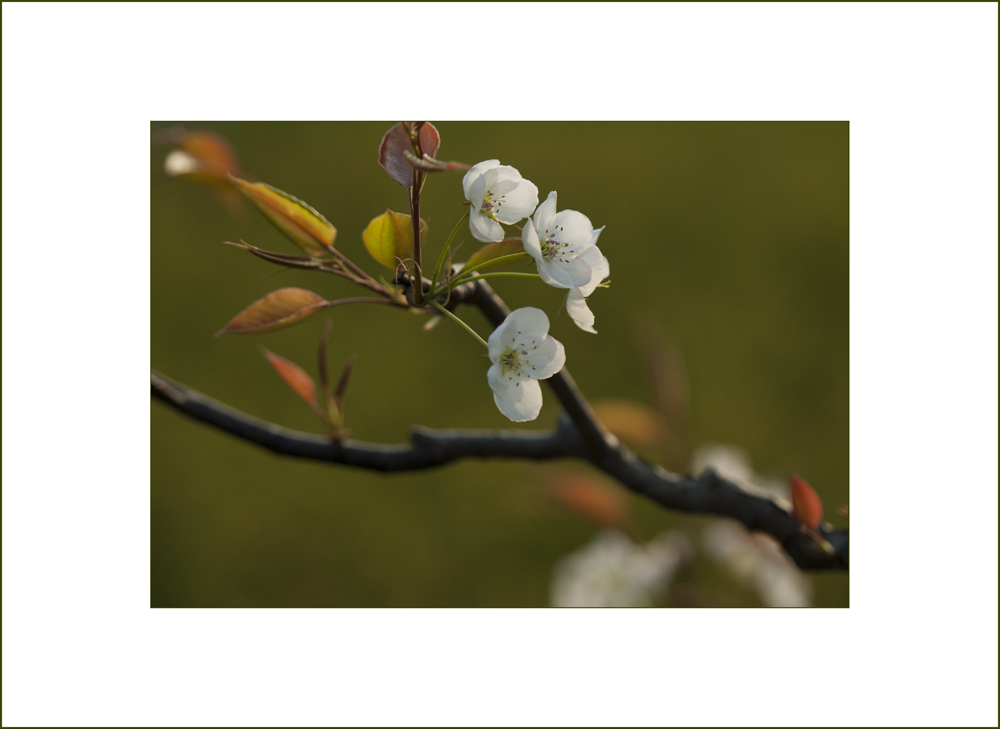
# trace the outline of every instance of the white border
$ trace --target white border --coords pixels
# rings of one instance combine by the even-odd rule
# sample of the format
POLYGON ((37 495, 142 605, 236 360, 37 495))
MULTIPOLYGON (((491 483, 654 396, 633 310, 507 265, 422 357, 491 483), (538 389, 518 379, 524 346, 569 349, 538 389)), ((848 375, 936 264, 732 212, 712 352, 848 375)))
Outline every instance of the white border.
POLYGON ((97 4, 3 4, 3 725, 630 724, 983 724, 997 724, 997 4, 434 4, 97 4), (363 119, 426 116, 437 119, 848 119, 851 123, 852 204, 851 441, 854 547, 851 609, 839 611, 152 611, 148 609, 148 277, 146 176, 149 119, 363 119), (405 70, 415 44, 424 70, 414 81, 405 70))

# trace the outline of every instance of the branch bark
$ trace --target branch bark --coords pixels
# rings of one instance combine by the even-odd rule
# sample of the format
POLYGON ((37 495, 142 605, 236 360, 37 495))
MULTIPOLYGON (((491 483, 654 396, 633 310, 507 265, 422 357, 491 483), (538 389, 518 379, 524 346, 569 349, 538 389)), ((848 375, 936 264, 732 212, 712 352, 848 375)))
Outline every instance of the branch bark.
MULTIPOLYGON (((817 533, 827 542, 829 549, 824 549, 804 531, 785 503, 780 503, 766 493, 751 490, 722 478, 709 468, 698 477, 676 475, 641 460, 614 437, 596 417, 566 369, 547 380, 566 412, 552 432, 433 430, 416 426, 410 432, 410 444, 387 445, 348 440, 334 441, 325 437, 291 430, 244 414, 153 371, 151 378, 152 396, 185 414, 279 454, 386 472, 411 471, 436 467, 465 458, 584 459, 620 482, 623 486, 670 510, 735 518, 751 530, 769 534, 779 542, 800 568, 812 570, 848 569, 849 563, 849 533, 822 523, 817 533)), ((477 306, 495 327, 511 312, 483 280, 454 288, 447 305, 449 309, 463 303, 477 306)))

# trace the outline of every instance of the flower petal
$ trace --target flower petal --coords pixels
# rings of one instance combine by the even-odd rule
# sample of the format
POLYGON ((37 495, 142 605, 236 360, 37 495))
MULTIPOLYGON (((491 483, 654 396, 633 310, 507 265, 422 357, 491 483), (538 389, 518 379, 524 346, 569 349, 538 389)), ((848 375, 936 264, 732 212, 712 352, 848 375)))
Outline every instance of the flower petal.
POLYGON ((478 240, 484 242, 498 242, 504 239, 504 233, 500 224, 483 214, 474 209, 469 218, 471 234, 478 240))
POLYGON ((546 336, 542 341, 537 344, 537 349, 533 351, 529 350, 528 359, 532 368, 529 376, 538 379, 547 379, 561 370, 565 363, 566 359, 565 349, 562 343, 550 336, 546 336))
POLYGON ((608 260, 600 251, 596 246, 591 246, 577 258, 584 261, 591 267, 591 278, 589 282, 584 285, 580 286, 581 292, 583 297, 588 297, 594 292, 600 283, 610 275, 610 268, 608 260))
POLYGON ((536 262, 542 260, 542 254, 540 246, 540 242, 532 220, 530 216, 525 222, 522 232, 522 243, 526 252, 534 258, 536 262))
POLYGON ((512 322, 512 315, 506 318, 490 335, 488 339, 488 350, 490 359, 496 364, 506 345, 512 341, 507 335, 508 329, 516 325, 512 322))
POLYGON ((482 175, 472 180, 467 187, 466 196, 472 205, 474 213, 479 211, 482 207, 486 190, 486 182, 482 175))
MULTIPOLYGON (((593 243, 593 227, 588 217, 574 210, 564 210, 556 214, 549 229, 556 237, 558 241, 570 244, 577 253, 581 252, 593 243)), ((542 236, 544 228, 538 232, 542 236)))
POLYGON ((501 326, 509 325, 508 336, 504 338, 514 342, 523 343, 526 337, 543 338, 548 332, 551 323, 543 310, 533 307, 523 307, 512 312, 501 326))
MULTIPOLYGON (((466 174, 463 179, 463 189, 466 199, 472 200, 473 199, 470 195, 472 183, 483 175, 486 171, 495 167, 499 166, 499 161, 495 159, 478 163, 471 168, 466 174)), ((480 200, 483 193, 479 193, 480 200)))
POLYGON ((571 288, 586 285, 591 280, 591 267, 580 256, 564 262, 555 262, 544 259, 537 260, 538 272, 545 283, 558 288, 571 288))
POLYGON ((492 168, 486 171, 483 176, 487 188, 493 196, 498 196, 504 194, 516 188, 522 179, 518 169, 505 165, 501 165, 492 168))
POLYGON ((597 333, 593 326, 596 318, 589 308, 585 297, 580 288, 572 288, 569 293, 566 304, 568 314, 578 327, 585 331, 593 333, 597 333))
POLYGON ((542 396, 540 384, 537 380, 526 379, 516 381, 501 394, 494 391, 494 400, 502 414, 514 422, 524 422, 536 419, 542 406, 542 396))
POLYGON ((504 397, 510 383, 507 378, 502 376, 502 367, 500 363, 496 362, 489 368, 487 376, 489 385, 494 394, 500 397, 504 397))
POLYGON ((597 244, 599 236, 606 226, 602 226, 601 228, 594 230, 591 242, 592 246, 597 244))
POLYGON ((551 191, 546 199, 537 209, 533 217, 537 229, 543 231, 547 228, 551 228, 553 224, 553 219, 556 213, 556 207, 557 195, 556 191, 551 191))
POLYGON ((496 213, 497 219, 506 224, 512 224, 530 216, 534 211, 538 203, 538 189, 534 184, 527 180, 522 179, 516 188, 509 192, 505 193, 502 203, 496 213))

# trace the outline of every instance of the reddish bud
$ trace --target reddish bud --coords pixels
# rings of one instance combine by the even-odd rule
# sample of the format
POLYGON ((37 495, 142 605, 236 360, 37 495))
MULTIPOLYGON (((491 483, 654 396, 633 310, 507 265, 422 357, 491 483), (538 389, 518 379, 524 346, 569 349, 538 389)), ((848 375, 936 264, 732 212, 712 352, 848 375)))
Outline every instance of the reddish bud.
POLYGON ((803 524, 813 530, 817 529, 823 515, 823 508, 821 499, 813 488, 796 474, 792 474, 791 491, 794 516, 803 524))

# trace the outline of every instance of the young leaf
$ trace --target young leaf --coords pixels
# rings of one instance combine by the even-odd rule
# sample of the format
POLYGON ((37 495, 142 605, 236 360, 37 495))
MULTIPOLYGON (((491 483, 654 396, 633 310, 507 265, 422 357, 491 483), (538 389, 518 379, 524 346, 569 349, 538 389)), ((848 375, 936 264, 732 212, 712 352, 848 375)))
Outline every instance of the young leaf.
MULTIPOLYGON (((413 236, 411 216, 387 210, 385 213, 373 219, 362 235, 365 246, 374 259, 384 266, 395 269, 399 262, 413 256, 413 236)), ((421 243, 426 238, 427 224, 421 219, 420 223, 421 243)))
POLYGON ((278 253, 264 250, 243 242, 237 243, 224 240, 224 244, 245 250, 262 259, 288 268, 313 269, 321 268, 326 263, 333 263, 335 259, 319 259, 312 256, 304 256, 278 253))
POLYGON ((298 365, 261 347, 262 352, 276 372, 293 391, 310 407, 315 407, 317 403, 314 383, 311 377, 298 365))
POLYGON ((217 187, 229 188, 231 184, 227 174, 239 174, 239 164, 235 151, 226 139, 215 133, 203 130, 188 132, 178 132, 172 140, 179 147, 169 153, 164 162, 164 170, 168 176, 179 177, 217 187))
MULTIPOLYGON (((409 187, 411 183, 413 168, 407 160, 405 152, 414 153, 412 141, 405 122, 400 122, 388 130, 382 140, 379 150, 379 164, 400 186, 409 187)), ((440 137, 435 127, 428 122, 422 125, 418 137, 422 153, 434 157, 440 145, 440 137)))
POLYGON ((791 488, 793 513, 798 521, 813 530, 817 529, 822 518, 823 512, 822 502, 819 496, 811 486, 797 475, 793 473, 791 488))
POLYGON ((629 522, 629 504, 619 490, 610 488, 602 482, 588 475, 575 473, 563 473, 557 477, 551 491, 552 497, 565 508, 589 521, 601 526, 622 529, 626 529, 629 522))
POLYGON ((337 232, 336 228, 319 213, 309 205, 289 194, 263 183, 252 183, 230 175, 233 183, 267 219, 293 242, 309 255, 320 256, 327 252, 327 247, 333 245, 337 232))
POLYGON ((338 412, 343 413, 343 405, 346 395, 346 391, 353 371, 356 355, 352 355, 348 360, 345 365, 333 397, 338 412))
POLYGON ((329 302, 312 292, 297 288, 285 288, 273 292, 255 302, 237 315, 216 335, 236 333, 263 333, 286 328, 322 310, 329 302))
POLYGON ((333 403, 333 398, 330 386, 328 365, 327 360, 327 343, 332 330, 332 322, 328 320, 325 326, 324 331, 321 337, 318 350, 318 368, 321 391, 323 395, 323 402, 332 418, 334 413, 330 410, 333 403))
POLYGON ((663 442, 666 427, 663 417, 653 409, 641 404, 619 399, 605 399, 592 402, 593 410, 601 422, 616 436, 630 446, 636 448, 655 448, 663 442))
POLYGON ((500 257, 525 252, 521 238, 510 238, 497 242, 488 244, 476 251, 464 266, 462 272, 466 271, 472 268, 488 262, 500 257))
POLYGON ((420 128, 419 137, 419 142, 421 154, 434 158, 440 146, 440 136, 434 125, 429 122, 424 122, 420 128))

